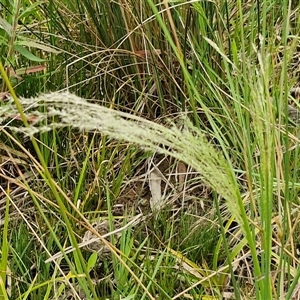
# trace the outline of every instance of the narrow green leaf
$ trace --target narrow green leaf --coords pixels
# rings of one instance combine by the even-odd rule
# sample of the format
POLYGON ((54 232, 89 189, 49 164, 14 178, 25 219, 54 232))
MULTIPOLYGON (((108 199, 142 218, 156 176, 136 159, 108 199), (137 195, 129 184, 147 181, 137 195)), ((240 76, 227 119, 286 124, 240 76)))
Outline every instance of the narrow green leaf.
POLYGON ((18 46, 22 46, 29 47, 42 50, 49 53, 54 53, 56 54, 60 52, 51 47, 47 45, 42 44, 35 41, 29 40, 18 40, 20 41, 16 41, 14 45, 15 47, 18 46))
POLYGON ((29 6, 25 6, 26 8, 20 13, 19 18, 20 19, 22 19, 34 14, 38 12, 39 12, 39 6, 44 4, 46 2, 43 0, 39 1, 37 1, 28 7, 29 6))
POLYGON ((9 248, 8 243, 8 234, 9 214, 9 209, 10 203, 8 195, 7 194, 6 201, 6 208, 5 213, 4 226, 2 236, 1 260, 0 263, 0 279, 2 284, 0 286, 0 299, 5 299, 6 292, 5 288, 6 278, 7 267, 8 259, 8 252, 9 248))
POLYGON ((45 60, 38 57, 33 54, 29 51, 23 47, 19 45, 14 45, 14 47, 15 51, 16 51, 22 55, 26 58, 32 61, 39 62, 44 62, 45 60))
POLYGON ((97 252, 93 252, 95 253, 92 253, 88 260, 87 265, 87 270, 89 271, 93 269, 96 264, 98 256, 97 252))

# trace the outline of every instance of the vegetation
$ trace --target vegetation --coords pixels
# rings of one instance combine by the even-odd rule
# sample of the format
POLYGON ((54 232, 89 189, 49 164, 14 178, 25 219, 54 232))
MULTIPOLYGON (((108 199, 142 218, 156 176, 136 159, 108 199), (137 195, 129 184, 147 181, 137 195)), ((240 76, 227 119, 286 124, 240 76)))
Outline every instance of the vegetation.
POLYGON ((287 0, 253 1, 178 1, 40 0, 5 0, 0 5, 1 76, 0 137, 1 166, 0 249, 0 299, 7 299, 292 299, 299 298, 299 190, 298 148, 299 138, 299 53, 300 7, 298 1, 287 0))

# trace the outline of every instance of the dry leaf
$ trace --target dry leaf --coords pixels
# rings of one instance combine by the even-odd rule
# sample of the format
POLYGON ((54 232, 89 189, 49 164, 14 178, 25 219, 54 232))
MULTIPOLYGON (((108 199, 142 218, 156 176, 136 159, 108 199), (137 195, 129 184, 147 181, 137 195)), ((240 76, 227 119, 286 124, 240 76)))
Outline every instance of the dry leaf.
POLYGON ((0 92, 0 101, 5 100, 3 99, 8 99, 9 97, 9 93, 7 92, 0 92))
POLYGON ((17 69, 16 72, 12 67, 8 68, 8 72, 10 76, 18 79, 20 80, 24 79, 19 75, 25 75, 33 73, 37 73, 38 72, 43 71, 47 68, 46 67, 45 65, 38 65, 36 66, 32 66, 24 68, 17 69))
MULTIPOLYGON (((36 116, 26 116, 28 122, 31 123, 37 121, 38 117, 36 116)), ((10 115, 9 118, 17 120, 21 120, 22 122, 22 119, 20 115, 10 115)))
POLYGON ((151 54, 152 54, 160 55, 161 54, 161 50, 159 49, 155 49, 151 51, 149 50, 142 50, 134 51, 134 52, 136 55, 144 57, 145 56, 151 56, 151 54))
POLYGON ((161 187, 161 177, 158 171, 154 169, 150 174, 149 177, 149 185, 152 197, 151 196, 150 202, 150 206, 152 211, 157 211, 161 209, 163 205, 161 187))
POLYGON ((187 172, 187 168, 185 164, 182 162, 178 162, 177 168, 178 178, 178 190, 180 193, 183 189, 186 176, 187 172))
POLYGON ((37 66, 33 66, 25 68, 19 69, 16 71, 18 75, 27 74, 35 73, 38 72, 43 71, 47 68, 46 67, 45 65, 35 65, 37 66))
POLYGON ((16 78, 16 79, 20 80, 24 79, 16 73, 13 68, 8 68, 7 71, 10 77, 16 78))

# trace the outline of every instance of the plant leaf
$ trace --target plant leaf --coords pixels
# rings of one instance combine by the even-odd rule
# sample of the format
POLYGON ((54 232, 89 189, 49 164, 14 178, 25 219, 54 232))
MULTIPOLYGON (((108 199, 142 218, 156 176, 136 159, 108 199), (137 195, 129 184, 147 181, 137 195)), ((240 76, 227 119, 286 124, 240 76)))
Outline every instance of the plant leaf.
POLYGON ((151 196, 150 202, 150 206, 152 211, 157 211, 161 208, 163 203, 162 203, 161 184, 161 177, 158 171, 154 169, 150 174, 149 177, 149 185, 152 197, 151 196))
POLYGON ((89 258, 87 263, 87 267, 88 271, 92 270, 96 264, 97 260, 98 254, 97 252, 93 252, 89 258))
POLYGON ((7 21, 0 17, 0 28, 2 28, 10 37, 12 34, 12 28, 11 23, 10 25, 7 21))
POLYGON ((181 192, 183 190, 186 177, 187 173, 187 169, 186 164, 185 164, 182 162, 178 162, 177 166, 178 178, 178 191, 181 192))
POLYGON ((36 73, 42 71, 46 69, 46 66, 44 65, 35 65, 37 66, 32 66, 24 68, 17 69, 15 72, 17 75, 22 75, 26 74, 25 75, 33 73, 36 73))
POLYGON ((53 53, 57 54, 60 52, 47 45, 42 44, 35 41, 29 40, 18 40, 20 41, 16 41, 14 45, 23 46, 29 47, 42 50, 48 53, 53 53))
POLYGON ((28 17, 30 15, 37 13, 39 8, 38 7, 46 2, 43 0, 40 1, 37 1, 35 2, 31 5, 22 11, 19 16, 19 19, 22 19, 28 17))
POLYGON ((26 58, 32 61, 38 62, 42 62, 47 61, 43 59, 36 56, 29 51, 23 47, 19 45, 14 45, 14 49, 26 58))

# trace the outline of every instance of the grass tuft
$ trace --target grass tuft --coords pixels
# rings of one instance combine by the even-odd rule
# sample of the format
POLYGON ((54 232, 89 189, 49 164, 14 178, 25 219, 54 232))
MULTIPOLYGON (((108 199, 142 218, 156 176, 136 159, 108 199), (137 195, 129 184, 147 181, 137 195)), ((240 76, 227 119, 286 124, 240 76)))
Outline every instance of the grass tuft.
POLYGON ((293 299, 298 297, 298 231, 298 217, 299 71, 299 4, 295 1, 161 1, 78 1, 72 0, 32 1, 3 1, 1 5, 0 32, 1 75, 0 112, 1 127, 0 148, 1 159, 0 238, 0 296, 4 299, 207 299, 293 299))

